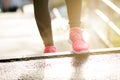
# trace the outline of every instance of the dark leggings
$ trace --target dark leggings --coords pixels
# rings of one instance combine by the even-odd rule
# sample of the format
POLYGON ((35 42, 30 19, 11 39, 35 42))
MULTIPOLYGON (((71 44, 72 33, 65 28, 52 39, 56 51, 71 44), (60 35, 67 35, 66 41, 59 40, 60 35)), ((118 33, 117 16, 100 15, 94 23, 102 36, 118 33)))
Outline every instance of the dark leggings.
MULTIPOLYGON (((48 4, 48 0, 33 0, 34 6, 35 17, 38 27, 38 28, 40 32, 40 34, 42 38, 45 45, 45 46, 48 45, 52 45, 50 46, 54 45, 52 33, 51 22, 51 20, 49 12, 48 4)), ((68 15, 69 20, 70 28, 73 27, 80 27, 80 22, 81 10, 81 6, 82 0, 65 0, 66 2, 67 7, 68 15)))

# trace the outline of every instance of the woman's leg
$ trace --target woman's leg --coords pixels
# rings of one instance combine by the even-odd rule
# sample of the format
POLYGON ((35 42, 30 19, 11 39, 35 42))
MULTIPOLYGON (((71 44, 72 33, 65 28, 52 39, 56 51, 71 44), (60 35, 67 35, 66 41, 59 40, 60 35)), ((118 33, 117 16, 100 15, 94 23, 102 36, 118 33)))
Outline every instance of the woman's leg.
POLYGON ((51 26, 51 21, 49 12, 48 7, 48 0, 33 0, 34 2, 35 17, 38 27, 39 30, 42 37, 43 41, 45 45, 51 45, 52 47, 53 43, 52 33, 51 26))
POLYGON ((82 0, 65 0, 66 2, 68 15, 69 20, 70 28, 75 27, 80 27, 80 25, 81 21, 80 23, 81 15, 81 10, 82 0))
POLYGON ((67 9, 68 13, 69 22, 70 26, 70 39, 72 42, 72 46, 74 51, 78 52, 82 50, 87 50, 88 49, 88 45, 87 44, 84 40, 82 35, 83 31, 80 29, 81 19, 80 21, 81 17, 81 12, 82 0, 66 0, 67 9))
POLYGON ((35 17, 38 27, 39 30, 42 38, 45 46, 54 46, 52 32, 51 24, 51 20, 48 7, 48 0, 33 0, 34 6, 35 17))

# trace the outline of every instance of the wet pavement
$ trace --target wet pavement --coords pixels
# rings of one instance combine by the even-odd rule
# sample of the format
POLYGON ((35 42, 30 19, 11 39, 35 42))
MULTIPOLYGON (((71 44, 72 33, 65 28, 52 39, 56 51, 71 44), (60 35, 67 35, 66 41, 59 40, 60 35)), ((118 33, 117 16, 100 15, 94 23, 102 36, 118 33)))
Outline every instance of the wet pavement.
POLYGON ((120 59, 120 55, 118 54, 112 54, 108 55, 101 55, 87 56, 83 56, 67 58, 59 58, 39 60, 24 61, 18 62, 4 63, 0 63, 0 79, 3 80, 119 80, 120 78, 120 59))

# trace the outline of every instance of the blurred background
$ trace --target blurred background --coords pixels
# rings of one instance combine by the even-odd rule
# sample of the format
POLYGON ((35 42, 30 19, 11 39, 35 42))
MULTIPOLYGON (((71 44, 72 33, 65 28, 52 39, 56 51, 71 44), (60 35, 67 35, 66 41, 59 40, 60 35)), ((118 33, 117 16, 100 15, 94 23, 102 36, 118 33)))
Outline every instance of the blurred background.
MULTIPOLYGON (((33 4, 32 0, 0 0, 0 46, 0 50, 1 54, 4 53, 2 56, 2 57, 8 53, 11 54, 20 54, 24 55, 31 54, 36 52, 41 53, 43 52, 43 44, 37 28, 36 23, 34 17, 33 4)), ((118 0, 83 0, 82 7, 82 17, 81 22, 82 20, 82 26, 85 30, 85 34, 84 35, 85 39, 88 43, 90 45, 90 49, 117 47, 119 47, 120 45, 120 22, 119 24, 120 16, 120 1, 118 0)), ((70 51, 72 50, 71 45, 68 41, 68 34, 69 28, 67 12, 65 2, 64 0, 49 0, 49 5, 52 22, 52 26, 54 38, 55 45, 58 47, 58 51, 70 51)))

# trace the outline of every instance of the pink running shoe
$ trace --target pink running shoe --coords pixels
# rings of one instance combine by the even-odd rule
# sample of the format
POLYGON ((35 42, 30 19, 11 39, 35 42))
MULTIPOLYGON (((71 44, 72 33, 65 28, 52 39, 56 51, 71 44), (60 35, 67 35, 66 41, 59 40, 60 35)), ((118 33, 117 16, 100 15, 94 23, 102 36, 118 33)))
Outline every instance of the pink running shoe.
POLYGON ((72 47, 75 52, 79 52, 84 50, 88 50, 88 45, 84 40, 82 35, 83 31, 78 27, 73 27, 75 28, 71 28, 70 31, 70 39, 72 42, 72 47))
POLYGON ((57 51, 56 47, 52 46, 45 46, 44 53, 50 53, 57 52, 57 51))

